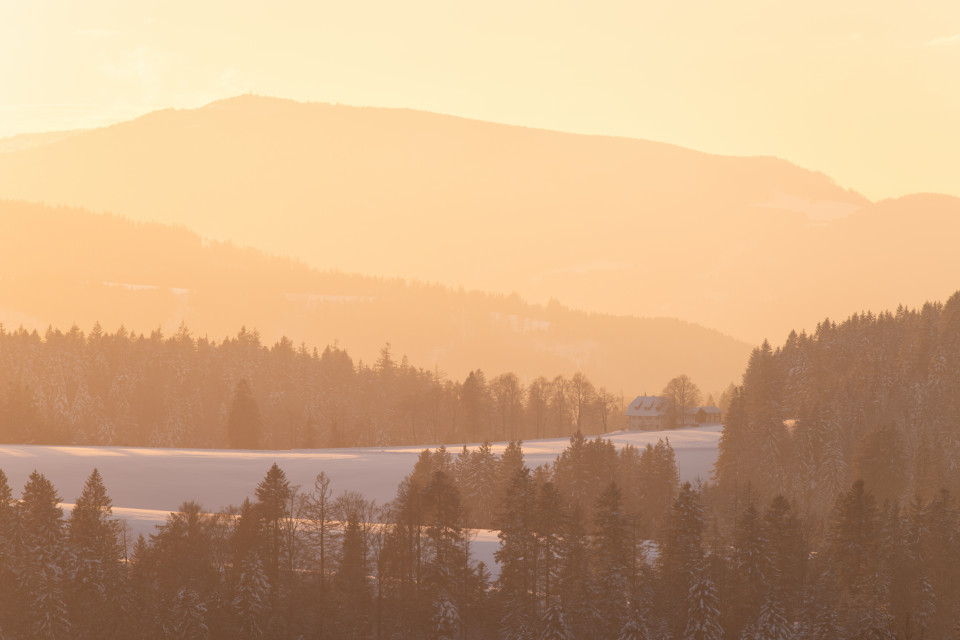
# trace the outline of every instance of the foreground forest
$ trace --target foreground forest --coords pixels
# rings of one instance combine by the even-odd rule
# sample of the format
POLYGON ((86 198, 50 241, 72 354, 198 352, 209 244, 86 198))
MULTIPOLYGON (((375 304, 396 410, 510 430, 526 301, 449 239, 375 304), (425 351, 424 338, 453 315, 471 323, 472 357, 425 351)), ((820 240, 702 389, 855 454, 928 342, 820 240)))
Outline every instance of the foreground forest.
POLYGON ((125 332, 105 333, 98 325, 86 335, 76 327, 65 333, 51 329, 44 333, 0 330, 0 441, 11 443, 128 445, 222 448, 301 448, 496 441, 567 436, 579 429, 588 434, 606 433, 621 427, 623 398, 602 387, 596 388, 585 375, 537 377, 525 384, 511 371, 489 379, 477 368, 461 381, 451 380, 438 371, 412 367, 404 357, 398 361, 387 344, 374 363, 355 362, 346 350, 334 345, 319 352, 282 338, 271 347, 262 344, 258 332, 243 329, 234 337, 219 342, 193 337, 185 327, 167 338, 158 330, 147 336, 125 332))
POLYGON ((125 527, 111 518, 110 500, 101 477, 94 469, 68 518, 64 519, 56 489, 37 471, 30 476, 18 502, 0 471, 0 636, 13 639, 118 638, 174 639, 343 638, 602 640, 829 640, 954 638, 960 614, 960 599, 953 560, 960 551, 960 508, 946 489, 929 501, 918 497, 905 508, 879 501, 861 480, 839 493, 821 529, 781 495, 761 504, 748 491, 733 519, 726 519, 716 487, 678 485, 673 452, 667 443, 618 451, 607 441, 576 436, 554 464, 530 471, 516 442, 498 458, 483 449, 454 456, 445 450, 425 451, 390 503, 380 506, 351 491, 335 496, 328 477, 319 472, 312 488, 292 487, 277 464, 269 469, 252 497, 239 506, 211 514, 194 502, 185 502, 154 534, 131 541, 125 527), (497 568, 471 558, 471 528, 487 521, 498 529, 497 568))

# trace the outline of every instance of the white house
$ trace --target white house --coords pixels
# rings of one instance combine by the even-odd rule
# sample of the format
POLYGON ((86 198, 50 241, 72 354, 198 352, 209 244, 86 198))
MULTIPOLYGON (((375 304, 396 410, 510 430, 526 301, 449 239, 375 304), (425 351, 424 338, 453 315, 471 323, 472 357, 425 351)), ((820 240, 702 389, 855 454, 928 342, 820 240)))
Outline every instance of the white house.
MULTIPOLYGON (((629 404, 625 413, 628 421, 628 430, 658 430, 667 428, 666 420, 667 406, 664 398, 660 396, 638 396, 629 404)), ((689 407, 685 410, 681 426, 693 426, 701 424, 722 424, 722 414, 720 408, 713 406, 689 407)))

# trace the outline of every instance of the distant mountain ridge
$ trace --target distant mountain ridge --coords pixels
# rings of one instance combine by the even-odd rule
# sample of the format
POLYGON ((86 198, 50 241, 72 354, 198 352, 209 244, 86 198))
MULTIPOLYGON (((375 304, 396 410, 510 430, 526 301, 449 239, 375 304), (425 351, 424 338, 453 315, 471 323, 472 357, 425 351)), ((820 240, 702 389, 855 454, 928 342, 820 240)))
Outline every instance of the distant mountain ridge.
POLYGON ((597 384, 631 397, 644 390, 658 390, 673 376, 685 371, 707 392, 718 392, 740 376, 750 346, 713 330, 673 319, 623 317, 574 311, 557 304, 533 305, 516 296, 493 295, 430 284, 315 270, 301 262, 223 243, 209 242, 183 227, 146 223, 74 209, 0 200, 0 322, 10 331, 21 325, 43 331, 48 325, 65 330, 75 323, 86 332, 98 321, 110 332, 122 325, 129 331, 172 335, 184 322, 193 334, 218 340, 235 335, 242 325, 259 331, 264 344, 271 345, 283 336, 312 348, 337 343, 355 358, 372 363, 387 342, 397 357, 408 355, 412 366, 438 370, 454 379, 464 379, 470 370, 480 368, 490 376, 509 371, 528 381, 537 376, 568 375, 581 370, 597 384))
MULTIPOLYGON (((0 197, 76 205, 145 220, 187 225, 206 237, 223 239, 298 258, 320 268, 407 278, 504 293, 516 292, 533 301, 557 299, 576 308, 621 314, 678 317, 753 341, 816 323, 824 315, 844 315, 862 308, 882 308, 944 296, 954 285, 926 278, 921 287, 864 295, 844 271, 862 259, 863 245, 837 249, 842 237, 868 233, 875 211, 894 210, 912 218, 917 199, 873 203, 822 175, 774 158, 716 156, 658 142, 552 132, 401 109, 363 108, 244 96, 189 110, 170 109, 20 151, 0 154, 0 197), (805 263, 809 258, 825 263, 810 271, 805 263)), ((960 209, 960 198, 937 204, 937 223, 950 225, 960 209)), ((891 244, 924 254, 920 239, 907 232, 891 244)))

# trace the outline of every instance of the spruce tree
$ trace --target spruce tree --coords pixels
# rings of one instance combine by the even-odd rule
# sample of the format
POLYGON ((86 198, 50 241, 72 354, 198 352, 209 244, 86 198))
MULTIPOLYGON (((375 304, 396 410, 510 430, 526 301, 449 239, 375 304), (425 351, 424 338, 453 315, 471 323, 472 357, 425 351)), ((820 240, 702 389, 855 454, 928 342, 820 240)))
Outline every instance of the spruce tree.
POLYGON ((628 621, 629 603, 628 598, 631 590, 629 570, 631 553, 627 520, 622 508, 622 496, 619 488, 615 482, 610 482, 599 497, 595 506, 592 563, 594 571, 595 598, 598 604, 598 619, 601 635, 605 637, 614 637, 628 621))
POLYGON ((177 591, 166 614, 164 623, 162 627, 165 639, 174 640, 207 640, 209 636, 209 628, 207 624, 207 607, 197 592, 190 588, 184 587, 177 591))
POLYGON ((733 566, 735 574, 736 594, 732 602, 734 609, 731 625, 734 629, 740 629, 750 621, 756 619, 770 586, 771 570, 771 558, 767 555, 768 544, 761 517, 752 501, 735 524, 733 544, 733 566))
POLYGON ((720 622, 719 600, 716 588, 713 582, 707 577, 700 567, 693 570, 692 583, 686 601, 685 627, 682 636, 683 640, 721 640, 723 632, 720 622))
POLYGON ((541 617, 539 625, 540 629, 535 640, 573 640, 574 637, 566 621, 562 607, 558 600, 554 600, 545 608, 541 617))
POLYGON ((24 487, 21 500, 18 506, 20 529, 20 539, 16 549, 20 590, 20 604, 24 619, 22 627, 26 636, 40 640, 52 640, 70 637, 70 627, 64 595, 66 555, 62 509, 58 505, 60 499, 51 483, 41 474, 34 470, 24 487))
POLYGON ((538 617, 535 596, 536 574, 536 537, 531 520, 534 512, 534 486, 528 469, 522 468, 516 472, 501 502, 498 519, 500 547, 495 553, 495 557, 501 568, 498 584, 504 607, 500 630, 501 637, 519 640, 528 640, 532 637, 538 617))
POLYGON ((871 618, 885 601, 887 583, 879 573, 880 543, 880 525, 878 509, 873 495, 865 489, 863 481, 857 480, 848 491, 837 499, 831 523, 830 535, 828 540, 833 571, 836 576, 836 586, 842 602, 845 615, 840 623, 851 633, 864 625, 867 618, 871 618))
POLYGON ((261 561, 255 550, 246 554, 241 560, 235 593, 232 603, 238 622, 237 639, 242 640, 258 640, 265 637, 264 633, 267 627, 267 616, 269 609, 270 586, 261 561))
POLYGON ((68 579, 67 599, 74 637, 79 639, 112 637, 120 632, 118 627, 123 615, 120 605, 124 592, 124 580, 120 546, 118 542, 119 522, 112 518, 112 502, 109 498, 98 470, 94 469, 85 484, 82 493, 77 499, 67 524, 67 538, 71 561, 68 579))
POLYGON ((595 631, 598 614, 596 599, 592 597, 595 589, 591 573, 591 559, 588 538, 581 511, 575 507, 565 515, 562 527, 562 539, 560 553, 561 569, 559 587, 560 599, 567 622, 575 638, 588 637, 595 631))
POLYGON ((16 588, 15 565, 16 557, 14 553, 18 526, 16 503, 4 472, 0 469, 0 635, 4 634, 2 630, 11 628, 15 609, 16 588))
POLYGON ((659 590, 660 601, 659 605, 675 634, 683 632, 687 601, 696 583, 707 579, 702 576, 702 562, 703 558, 702 537, 705 525, 700 494, 688 483, 683 483, 668 518, 659 552, 658 565, 661 586, 659 590))
POLYGON ((266 562, 265 568, 268 578, 276 584, 280 571, 281 559, 284 543, 282 532, 284 521, 289 512, 289 503, 292 493, 289 483, 284 473, 275 462, 270 468, 263 479, 258 485, 255 491, 257 499, 257 509, 264 522, 263 532, 266 562))

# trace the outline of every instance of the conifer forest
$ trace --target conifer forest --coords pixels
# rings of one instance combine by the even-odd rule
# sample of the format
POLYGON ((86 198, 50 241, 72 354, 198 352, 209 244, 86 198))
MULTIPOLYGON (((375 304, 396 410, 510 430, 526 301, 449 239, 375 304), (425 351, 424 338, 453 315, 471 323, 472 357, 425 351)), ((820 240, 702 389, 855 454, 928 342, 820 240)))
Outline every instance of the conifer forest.
POLYGON ((568 436, 577 429, 592 435, 621 429, 623 398, 602 387, 596 387, 584 374, 540 376, 525 384, 511 371, 488 379, 483 371, 475 368, 462 381, 452 380, 441 371, 416 367, 384 345, 375 363, 355 362, 346 350, 334 344, 318 351, 282 338, 271 346, 262 345, 258 331, 242 328, 236 336, 219 342, 192 335, 186 326, 166 338, 159 329, 149 335, 103 331, 97 323, 87 335, 76 326, 65 332, 50 328, 43 334, 22 329, 7 331, 0 324, 0 441, 16 443, 275 449, 496 441, 568 436))
MULTIPOLYGON (((696 483, 679 482, 674 452, 667 440, 640 450, 574 430, 567 447, 552 464, 528 468, 519 438, 496 456, 488 443, 473 450, 425 449, 389 504, 377 504, 352 491, 338 492, 320 468, 313 487, 294 487, 275 463, 244 503, 213 513, 188 500, 152 534, 135 538, 112 516, 109 492, 95 469, 68 515, 57 505, 64 499, 38 469, 17 496, 0 474, 0 627, 5 638, 481 638, 528 639, 827 640, 955 638, 960 628, 960 581, 955 570, 960 553, 960 474, 955 467, 960 363, 960 293, 945 303, 820 323, 813 335, 791 333, 781 347, 757 346, 740 384, 733 390, 714 474, 696 483), (493 567, 471 556, 471 541, 479 530, 494 530, 499 541, 493 567)), ((3 339, 38 345, 36 337, 12 334, 3 339)), ((176 350, 177 340, 154 340, 159 349, 176 350)), ((346 354, 329 349, 318 362, 346 354)))

